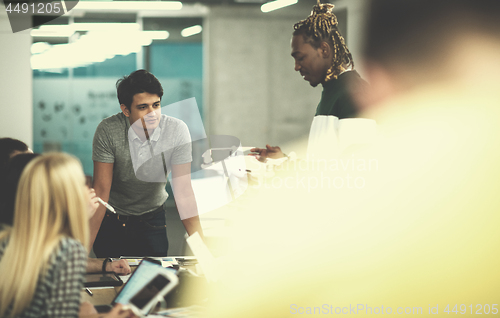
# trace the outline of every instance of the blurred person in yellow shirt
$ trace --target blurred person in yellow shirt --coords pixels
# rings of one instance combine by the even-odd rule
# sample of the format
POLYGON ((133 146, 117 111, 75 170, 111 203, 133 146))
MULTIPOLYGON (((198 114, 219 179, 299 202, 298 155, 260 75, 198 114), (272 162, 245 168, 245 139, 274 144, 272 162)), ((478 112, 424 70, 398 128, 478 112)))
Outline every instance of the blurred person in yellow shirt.
POLYGON ((500 97, 497 77, 500 72, 500 26, 497 22, 500 11, 500 2, 493 0, 468 1, 464 0, 371 0, 367 9, 365 60, 367 78, 371 85, 369 97, 361 101, 366 117, 375 118, 379 127, 378 139, 369 150, 351 155, 353 160, 377 159, 377 169, 368 172, 355 165, 350 173, 363 179, 363 186, 351 189, 345 187, 333 188, 321 183, 327 177, 341 177, 347 171, 310 169, 294 176, 315 181, 318 186, 305 191, 299 187, 271 187, 252 198, 247 211, 234 221, 233 252, 219 283, 220 291, 210 311, 217 317, 288 317, 300 315, 355 314, 362 316, 393 314, 431 316, 499 314, 498 295, 500 291, 500 230, 500 203, 496 195, 500 169, 500 150, 497 138, 500 134, 500 97))

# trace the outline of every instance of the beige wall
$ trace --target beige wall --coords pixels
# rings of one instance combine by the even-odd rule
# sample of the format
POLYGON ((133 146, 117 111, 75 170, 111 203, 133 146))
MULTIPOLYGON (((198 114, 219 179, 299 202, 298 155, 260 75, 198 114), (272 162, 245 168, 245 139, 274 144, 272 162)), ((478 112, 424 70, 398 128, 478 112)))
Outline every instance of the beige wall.
POLYGON ((10 25, 4 6, 0 4, 0 69, 1 73, 0 78, 0 114, 0 137, 12 137, 23 141, 32 147, 33 135, 32 102, 32 73, 30 65, 30 55, 31 39, 29 31, 24 31, 13 34, 10 25))

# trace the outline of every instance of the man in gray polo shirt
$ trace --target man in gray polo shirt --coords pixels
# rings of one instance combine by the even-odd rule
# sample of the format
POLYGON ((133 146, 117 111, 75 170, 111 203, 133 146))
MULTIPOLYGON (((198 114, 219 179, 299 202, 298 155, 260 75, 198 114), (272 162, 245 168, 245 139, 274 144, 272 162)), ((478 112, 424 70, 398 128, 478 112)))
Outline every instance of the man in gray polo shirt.
POLYGON ((191 186, 190 173, 192 159, 190 134, 187 125, 178 119, 161 114, 161 98, 163 94, 162 86, 154 75, 144 70, 139 70, 117 81, 117 92, 122 112, 105 119, 97 127, 93 142, 94 186, 97 196, 108 202, 118 213, 111 213, 101 205, 91 220, 91 236, 96 256, 100 257, 135 256, 166 256, 168 249, 168 242, 166 234, 165 215, 163 205, 169 195, 165 190, 167 174, 172 172, 172 185, 177 207, 183 223, 189 235, 197 231, 202 235, 194 194, 191 186))

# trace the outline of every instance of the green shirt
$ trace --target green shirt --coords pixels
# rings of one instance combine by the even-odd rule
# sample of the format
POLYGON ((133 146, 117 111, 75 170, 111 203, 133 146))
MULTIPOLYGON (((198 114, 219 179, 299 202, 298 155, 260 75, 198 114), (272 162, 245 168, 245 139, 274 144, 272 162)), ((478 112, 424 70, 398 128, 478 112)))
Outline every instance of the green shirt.
POLYGON ((352 94, 363 93, 366 88, 367 84, 359 75, 356 71, 348 71, 341 74, 337 79, 333 79, 323 84, 323 90, 320 102, 317 108, 315 116, 322 115, 329 115, 338 117, 339 119, 356 117, 358 110, 352 98, 352 94))

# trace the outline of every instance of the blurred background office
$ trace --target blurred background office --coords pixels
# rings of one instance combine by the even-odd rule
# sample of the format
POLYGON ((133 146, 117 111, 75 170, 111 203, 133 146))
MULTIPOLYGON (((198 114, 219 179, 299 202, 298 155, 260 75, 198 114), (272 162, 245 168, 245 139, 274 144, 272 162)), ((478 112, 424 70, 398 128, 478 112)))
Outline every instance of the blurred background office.
MULTIPOLYGON (((1 67, 2 115, 0 121, 0 134, 17 138, 27 142, 37 152, 60 149, 77 155, 83 163, 86 174, 92 173, 91 142, 97 124, 104 118, 119 111, 114 84, 118 78, 140 68, 148 69, 159 78, 165 90, 162 106, 190 97, 195 97, 208 134, 227 134, 239 137, 244 146, 257 146, 265 143, 282 144, 290 140, 307 135, 311 123, 306 118, 312 118, 320 96, 320 88, 312 89, 293 69, 293 60, 290 56, 290 41, 294 23, 307 16, 316 0, 301 0, 295 4, 266 13, 261 11, 262 1, 250 0, 225 0, 195 1, 189 0, 180 7, 162 6, 166 1, 119 2, 81 1, 67 14, 36 28, 13 34, 4 8, 0 11, 1 67), (196 33, 180 35, 184 31, 196 33)), ((364 0, 350 1, 334 1, 341 29, 355 58, 358 56, 364 0)), ((31 18, 36 23, 45 17, 36 15, 31 18)))
MULTIPOLYGON (((62 151, 76 155, 81 160, 86 175, 92 176, 92 140, 96 127, 101 120, 120 111, 115 86, 117 79, 137 69, 147 69, 158 77, 165 90, 162 106, 188 98, 195 97, 206 135, 230 135, 238 137, 244 147, 261 146, 267 143, 281 146, 286 152, 288 142, 307 137, 312 119, 321 94, 321 87, 312 88, 295 70, 290 47, 293 24, 309 15, 315 0, 282 0, 268 2, 264 0, 190 0, 181 2, 159 1, 80 1, 65 15, 30 29, 13 33, 4 6, 0 12, 0 91, 1 97, 0 136, 16 138, 26 142, 35 152, 62 151), (268 12, 270 5, 285 6, 268 12)), ((362 74, 362 66, 358 58, 361 47, 365 0, 333 0, 340 28, 353 55, 357 70, 362 74)), ((47 20, 47 15, 25 15, 36 26, 47 20)), ((73 6, 69 0, 65 6, 73 6)))

